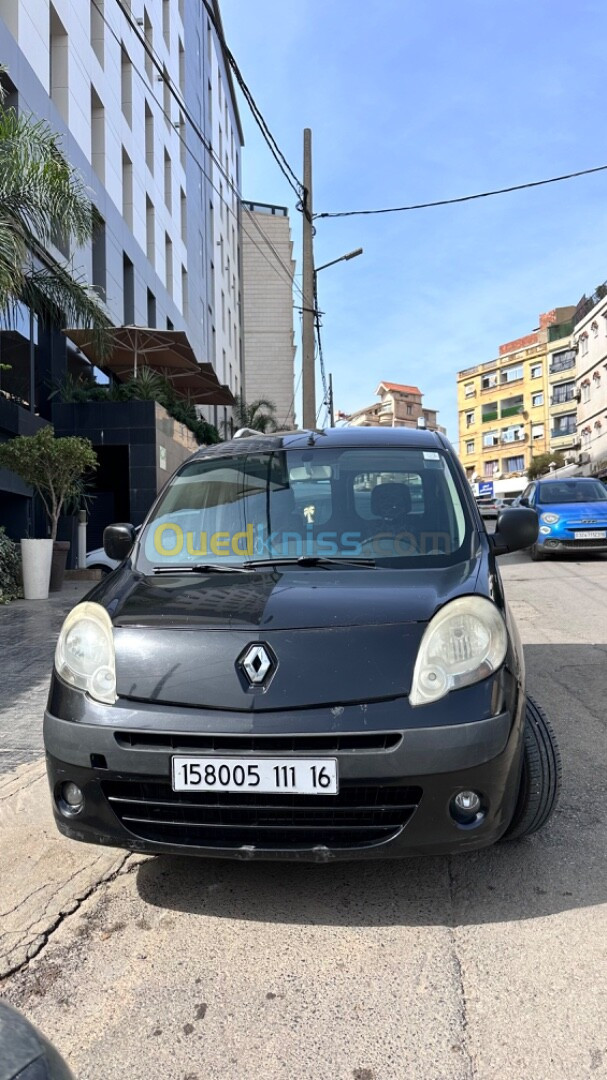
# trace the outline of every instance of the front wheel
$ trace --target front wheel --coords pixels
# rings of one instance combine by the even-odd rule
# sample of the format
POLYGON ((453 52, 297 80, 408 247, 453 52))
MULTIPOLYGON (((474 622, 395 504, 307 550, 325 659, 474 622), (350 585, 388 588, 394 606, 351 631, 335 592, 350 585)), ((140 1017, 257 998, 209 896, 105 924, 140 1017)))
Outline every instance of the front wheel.
POLYGON ((531 698, 527 696, 523 752, 523 763, 519 794, 513 818, 504 839, 519 839, 530 835, 545 825, 555 810, 560 793, 562 768, 560 752, 554 731, 543 711, 531 698))
POLYGON ((530 550, 530 554, 532 561, 541 561, 546 558, 546 554, 542 546, 536 543, 531 546, 530 550))

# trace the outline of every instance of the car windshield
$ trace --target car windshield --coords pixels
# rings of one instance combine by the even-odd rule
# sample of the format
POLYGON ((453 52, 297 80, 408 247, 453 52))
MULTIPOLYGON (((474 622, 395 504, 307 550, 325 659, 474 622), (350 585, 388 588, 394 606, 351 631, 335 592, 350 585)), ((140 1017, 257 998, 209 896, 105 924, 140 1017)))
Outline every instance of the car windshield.
POLYGON ((368 448, 284 450, 200 457, 185 464, 153 507, 137 547, 137 568, 146 571, 201 564, 250 565, 269 559, 333 559, 351 563, 358 558, 380 565, 447 565, 469 557, 472 527, 460 488, 460 480, 443 452, 403 448, 368 448))
POLYGON ((562 482, 555 481, 539 484, 538 502, 543 505, 550 504, 557 504, 599 502, 607 502, 607 489, 599 480, 582 481, 571 480, 562 482))

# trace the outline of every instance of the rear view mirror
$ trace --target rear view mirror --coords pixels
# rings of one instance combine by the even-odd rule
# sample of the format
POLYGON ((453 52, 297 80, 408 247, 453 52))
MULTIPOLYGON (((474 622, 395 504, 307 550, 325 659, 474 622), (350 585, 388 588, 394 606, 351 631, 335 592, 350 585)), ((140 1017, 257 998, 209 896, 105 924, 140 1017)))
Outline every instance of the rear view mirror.
POLYGON ((103 535, 103 547, 106 555, 111 559, 121 562, 128 554, 131 549, 136 538, 136 531, 134 526, 129 523, 118 523, 105 527, 103 535))
POLYGON ((533 509, 522 507, 504 509, 498 516, 495 532, 490 538, 495 554, 498 555, 525 549, 533 545, 537 540, 539 529, 538 517, 533 509))

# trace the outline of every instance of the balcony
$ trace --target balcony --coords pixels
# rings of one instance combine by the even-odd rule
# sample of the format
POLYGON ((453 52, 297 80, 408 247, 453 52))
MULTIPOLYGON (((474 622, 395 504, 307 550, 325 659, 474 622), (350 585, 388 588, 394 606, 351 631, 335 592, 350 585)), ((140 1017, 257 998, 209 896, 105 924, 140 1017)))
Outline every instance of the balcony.
POLYGON ((558 374, 564 371, 574 369, 576 365, 576 355, 575 351, 571 350, 561 359, 557 358, 549 365, 548 374, 551 375, 558 374))
POLYGON ((511 445, 524 444, 528 439, 528 434, 524 432, 514 437, 502 435, 501 439, 502 445, 511 445))
POLYGON ((553 407, 573 401, 577 401, 577 396, 575 388, 573 387, 564 395, 558 396, 552 396, 550 399, 550 406, 553 407))
POLYGON ((550 435, 551 449, 563 449, 572 447, 577 441, 577 427, 566 429, 556 428, 551 430, 550 435))
POLYGON ((522 400, 519 404, 508 406, 501 409, 501 418, 505 418, 519 414, 523 413, 524 406, 522 400))

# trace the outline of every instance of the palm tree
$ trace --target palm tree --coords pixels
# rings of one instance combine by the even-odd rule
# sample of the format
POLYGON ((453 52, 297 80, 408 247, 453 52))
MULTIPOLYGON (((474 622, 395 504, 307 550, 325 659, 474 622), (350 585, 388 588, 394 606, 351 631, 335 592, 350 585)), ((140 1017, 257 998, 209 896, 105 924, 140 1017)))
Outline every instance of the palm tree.
POLYGON ((241 394, 236 400, 233 410, 233 417, 236 428, 241 428, 245 427, 265 433, 269 433, 277 430, 277 424, 275 419, 276 405, 270 400, 261 398, 247 404, 244 398, 241 394))
MULTIPOLYGON (((18 304, 25 304, 37 315, 91 330, 102 352, 107 348, 106 332, 110 321, 96 292, 67 260, 60 261, 52 257, 47 250, 50 243, 80 246, 90 238, 95 228, 96 218, 83 182, 60 149, 60 138, 44 122, 5 106, 5 91, 0 87, 0 320, 11 326, 18 304)), ((0 67, 0 80, 7 69, 0 67)))

